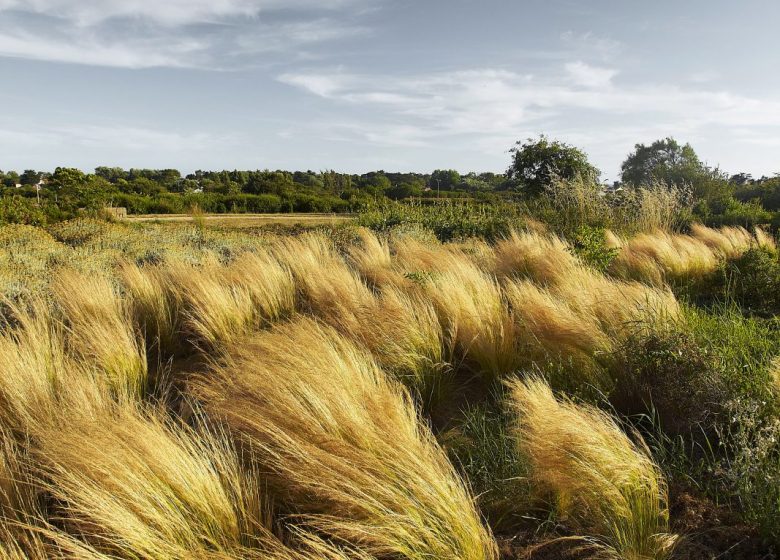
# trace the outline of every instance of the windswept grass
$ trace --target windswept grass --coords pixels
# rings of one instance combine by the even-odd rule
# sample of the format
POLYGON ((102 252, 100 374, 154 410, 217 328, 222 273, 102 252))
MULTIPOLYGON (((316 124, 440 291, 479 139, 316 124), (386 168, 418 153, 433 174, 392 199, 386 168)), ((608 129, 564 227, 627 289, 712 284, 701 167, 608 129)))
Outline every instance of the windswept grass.
POLYGON ((45 302, 37 298, 30 304, 29 308, 19 305, 11 307, 15 326, 0 334, 0 361, 2 368, 0 379, 0 415, 1 425, 18 433, 23 433, 29 427, 58 414, 57 397, 58 390, 71 376, 74 370, 72 362, 65 354, 63 326, 55 320, 45 302))
MULTIPOLYGON (((306 554, 305 545, 299 553, 284 544, 272 531, 269 504, 254 474, 244 469, 236 452, 224 435, 203 430, 197 432, 159 417, 155 411, 139 411, 128 408, 116 408, 97 418, 79 418, 37 434, 39 458, 47 489, 59 503, 61 522, 68 532, 53 535, 54 542, 68 557, 90 551, 89 556, 156 560, 190 558, 262 558, 277 559, 326 557, 306 554)), ((339 550, 319 542, 322 549, 340 558, 339 550)))
POLYGON ((10 434, 0 431, 0 560, 43 560, 48 557, 41 529, 43 514, 38 500, 37 491, 34 478, 29 471, 29 459, 23 447, 15 442, 10 434))
POLYGON ((369 355, 331 329, 309 320, 299 320, 247 341, 233 351, 227 364, 216 368, 192 387, 210 416, 221 421, 248 446, 260 471, 269 473, 267 483, 293 516, 305 525, 377 556, 416 559, 495 559, 495 545, 475 510, 472 498, 428 430, 421 425, 409 395, 380 371, 369 355), (297 348, 308 348, 306 356, 297 348))
POLYGON ((595 538, 613 557, 628 560, 669 558, 678 537, 669 533, 669 518, 666 486, 660 471, 649 456, 649 451, 636 433, 634 442, 627 436, 610 416, 593 407, 556 399, 548 385, 537 377, 524 381, 516 380, 510 383, 510 403, 517 415, 516 435, 521 452, 528 457, 532 470, 532 477, 537 489, 546 491, 554 498, 560 515, 567 517, 587 536, 595 538))
POLYGON ((665 283, 673 283, 679 285, 704 282, 724 261, 736 259, 753 247, 762 247, 773 251, 775 246, 773 239, 762 230, 757 229, 754 235, 740 227, 726 227, 719 229, 714 229, 693 223, 690 236, 659 230, 649 233, 640 234, 625 242, 610 268, 611 273, 621 278, 637 280, 656 286, 661 286, 665 283))
POLYGON ((496 259, 496 273, 503 277, 512 277, 516 276, 530 279, 541 284, 554 283, 572 273, 580 266, 577 260, 571 253, 567 244, 559 238, 536 232, 524 232, 512 231, 510 236, 498 242, 495 247, 496 259))
POLYGON ((425 284, 426 295, 434 302, 453 354, 475 364, 479 372, 489 378, 497 378, 514 370, 520 363, 516 345, 515 322, 506 303, 502 288, 496 279, 480 269, 465 256, 453 253, 446 255, 447 265, 442 271, 432 276, 430 281, 425 284))
MULTIPOLYGON (((650 228, 642 235, 611 234, 612 210, 587 199, 572 218, 604 210, 599 228, 552 227, 508 216, 488 239, 434 235, 411 223, 379 234, 355 228, 284 233, 216 231, 208 227, 112 224, 82 219, 52 227, 50 234, 34 228, 0 228, 0 356, 0 558, 270 560, 498 560, 532 554, 550 535, 575 540, 602 557, 642 560, 668 558, 676 540, 669 527, 691 516, 670 520, 664 479, 632 424, 646 429, 653 417, 654 449, 676 490, 696 473, 694 505, 712 495, 742 519, 740 542, 778 539, 777 491, 760 489, 776 481, 780 408, 780 342, 775 318, 780 267, 772 238, 763 231, 692 226, 687 234, 650 228), (558 525, 539 518, 541 498, 555 503, 558 525), (612 403, 615 418, 598 410, 588 403, 612 403), (547 379, 515 380, 524 371, 547 379), (716 306, 719 296, 735 304, 716 306)), ((647 202, 647 224, 664 222, 672 214, 647 202)), ((711 558, 733 549, 716 542, 711 558)))
POLYGON ((67 322, 66 342, 74 356, 100 370, 106 377, 107 383, 119 398, 132 400, 142 395, 147 388, 148 370, 144 344, 134 329, 127 303, 120 296, 110 280, 105 276, 87 275, 64 269, 54 281, 53 290, 67 322))
POLYGON ((180 350, 179 336, 180 332, 181 302, 176 291, 172 289, 171 280, 167 270, 159 266, 139 266, 134 263, 125 262, 120 266, 119 273, 121 282, 127 293, 130 307, 135 323, 144 335, 147 349, 157 349, 159 357, 166 358, 180 350))

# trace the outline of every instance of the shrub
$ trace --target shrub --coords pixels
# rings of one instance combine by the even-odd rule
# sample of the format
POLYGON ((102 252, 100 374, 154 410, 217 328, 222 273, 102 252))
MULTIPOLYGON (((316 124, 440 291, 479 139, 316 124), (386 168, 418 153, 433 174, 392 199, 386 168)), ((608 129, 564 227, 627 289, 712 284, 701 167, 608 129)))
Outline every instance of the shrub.
POLYGON ((508 234, 511 229, 524 221, 517 205, 500 203, 488 204, 478 204, 468 200, 460 202, 445 200, 431 205, 399 203, 385 203, 359 215, 357 221, 359 225, 378 231, 387 231, 399 226, 415 225, 431 231, 442 241, 460 240, 475 237, 491 240, 498 239, 508 234))
POLYGON ((45 209, 38 204, 35 200, 17 196, 11 196, 9 197, 0 197, 0 225, 9 224, 22 224, 38 226, 45 225, 48 221, 49 217, 45 209))
POLYGON ((574 234, 572 246, 574 253, 587 264, 600 272, 606 272, 612 262, 619 252, 618 248, 608 246, 606 242, 605 230, 588 226, 581 226, 574 234))
POLYGON ((762 316, 769 317, 780 313, 780 261, 776 250, 760 247, 755 247, 748 250, 739 257, 729 262, 726 268, 728 294, 747 312, 762 316))
POLYGON ((642 414, 654 415, 663 431, 669 435, 699 438, 702 433, 712 436, 720 420, 725 404, 729 397, 719 365, 708 349, 699 345, 691 335, 678 329, 666 331, 641 329, 634 332, 625 342, 621 350, 614 375, 617 385, 611 400, 618 411, 627 415, 642 414))
POLYGON ((728 404, 729 422, 721 430, 722 450, 721 458, 714 470, 720 475, 716 481, 720 493, 728 496, 739 509, 747 522, 758 526, 769 541, 776 546, 780 546, 780 420, 776 414, 767 414, 766 402, 745 398, 738 398, 728 404))

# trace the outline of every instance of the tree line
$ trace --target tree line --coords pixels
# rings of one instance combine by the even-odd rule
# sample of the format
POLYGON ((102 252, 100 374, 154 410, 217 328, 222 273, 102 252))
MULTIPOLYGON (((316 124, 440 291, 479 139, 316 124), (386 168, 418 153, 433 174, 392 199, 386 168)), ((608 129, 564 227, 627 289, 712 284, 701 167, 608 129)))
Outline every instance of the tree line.
POLYGON ((780 176, 755 178, 745 173, 729 175, 704 163, 689 144, 682 144, 669 137, 647 145, 638 143, 622 164, 621 180, 609 185, 601 183, 601 173, 582 150, 566 143, 541 136, 516 143, 511 151, 511 163, 505 173, 469 173, 464 175, 455 170, 440 169, 429 173, 393 173, 382 170, 358 175, 328 171, 239 170, 201 171, 183 175, 176 169, 128 169, 101 166, 89 174, 74 168, 58 167, 52 172, 32 170, 0 172, 0 222, 44 223, 69 218, 81 212, 95 212, 106 206, 122 206, 134 214, 190 212, 194 207, 208 213, 344 212, 359 212, 388 200, 462 199, 490 203, 495 201, 531 199, 549 194, 557 182, 584 178, 600 185, 606 194, 649 185, 688 189, 695 202, 695 212, 704 219, 724 218, 722 222, 764 222, 773 219, 770 213, 780 211, 780 176))

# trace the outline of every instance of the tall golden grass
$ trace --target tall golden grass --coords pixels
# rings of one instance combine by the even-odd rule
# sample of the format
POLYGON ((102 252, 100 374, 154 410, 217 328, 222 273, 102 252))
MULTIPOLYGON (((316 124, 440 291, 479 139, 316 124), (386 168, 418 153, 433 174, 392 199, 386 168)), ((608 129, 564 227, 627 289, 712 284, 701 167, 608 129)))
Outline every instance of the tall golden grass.
POLYGON ((535 377, 524 381, 516 380, 510 383, 510 403, 517 415, 516 435, 521 452, 528 457, 532 467, 532 476, 537 488, 547 492, 555 498, 560 514, 568 517, 589 536, 596 538, 603 547, 617 559, 662 559, 670 556, 677 538, 669 532, 666 485, 658 467, 653 463, 648 450, 637 434, 630 440, 610 416, 591 406, 575 404, 569 400, 556 399, 546 382, 535 377))
MULTIPOLYGON (((38 294, 1 303, 0 344, 0 558, 197 558, 494 560, 498 554, 490 528, 484 525, 464 475, 452 465, 428 424, 441 428, 438 408, 429 420, 427 401, 439 395, 456 396, 440 410, 446 422, 457 422, 458 406, 470 406, 518 372, 540 370, 582 395, 594 387, 607 393, 623 380, 617 357, 635 328, 658 329, 682 314, 668 282, 707 275, 721 263, 757 245, 772 248, 771 237, 737 228, 714 230, 695 226, 688 235, 660 231, 624 239, 612 234, 606 242, 620 251, 607 275, 581 262, 565 240, 543 231, 515 231, 493 245, 477 240, 446 244, 415 235, 380 237, 363 229, 345 248, 321 233, 238 241, 220 252, 216 232, 187 230, 177 243, 205 246, 196 254, 170 246, 144 264, 137 246, 123 253, 116 240, 93 271, 82 262, 62 259, 45 279, 37 259, 13 282, 35 275, 28 288, 38 294), (156 360, 165 362, 176 382, 165 396, 155 389, 156 360)), ((669 532, 665 484, 645 445, 602 411, 555 397, 544 382, 511 381, 511 405, 518 415, 516 440, 533 467, 533 487, 553 497, 578 530, 612 555, 623 558, 667 558, 675 539, 669 532)), ((96 252, 107 225, 57 233, 96 252)), ((50 260, 52 238, 32 239, 50 260)))
MULTIPOLYGON (((81 546, 124 558, 177 559, 189 557, 206 557, 211 553, 233 555, 252 545, 263 546, 274 541, 265 521, 265 507, 257 485, 246 479, 235 452, 219 437, 195 433, 180 424, 175 426, 151 413, 138 413, 133 408, 118 408, 94 418, 77 417, 36 433, 37 453, 48 491, 57 500, 67 535, 81 535, 81 546)), ((78 546, 71 537, 59 536, 57 545, 74 553, 78 546)))
POLYGON ((621 278, 637 280, 661 287, 665 282, 678 282, 699 281, 705 278, 714 271, 723 260, 737 258, 751 248, 758 246, 774 250, 775 246, 774 239, 759 228, 752 234, 742 227, 728 227, 714 229, 698 224, 692 224, 690 235, 672 233, 662 230, 640 234, 622 243, 620 251, 611 266, 610 272, 621 278))
POLYGON ((387 377, 367 354, 332 329, 303 318, 246 341, 233 350, 227 363, 202 377, 192 388, 210 416, 224 423, 251 451, 260 472, 268 473, 267 484, 293 517, 309 527, 379 557, 462 559, 495 559, 497 550, 488 530, 481 523, 472 498, 430 433, 420 422, 412 400, 402 387, 387 377))
POLYGON ((502 288, 494 277, 480 269, 465 256, 454 253, 445 255, 447 265, 425 285, 426 293, 436 306, 442 326, 448 336, 451 352, 477 365, 481 373, 494 378, 512 372, 520 363, 516 345, 515 323, 505 299, 502 288))
POLYGON ((0 431, 0 560, 42 560, 48 557, 40 528, 42 514, 37 495, 38 490, 34 478, 29 471, 29 460, 22 446, 18 445, 12 436, 4 431, 0 431))
POLYGON ((108 384, 118 396, 132 400, 138 397, 147 389, 148 371, 144 342, 135 331, 127 301, 121 298, 110 279, 104 276, 83 274, 64 269, 54 281, 53 290, 58 305, 62 308, 66 321, 66 342, 75 357, 97 368, 106 376, 108 384))

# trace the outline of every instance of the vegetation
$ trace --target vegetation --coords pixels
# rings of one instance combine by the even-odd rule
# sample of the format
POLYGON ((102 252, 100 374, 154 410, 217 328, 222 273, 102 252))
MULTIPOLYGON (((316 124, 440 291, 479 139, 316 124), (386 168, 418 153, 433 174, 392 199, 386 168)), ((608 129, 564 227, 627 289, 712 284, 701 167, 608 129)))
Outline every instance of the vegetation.
POLYGON ((52 172, 31 170, 0 172, 0 223, 43 225, 79 216, 99 216, 105 207, 124 207, 130 215, 209 213, 362 213, 369 222, 390 226, 425 218, 440 238, 483 235, 494 238, 508 233, 507 218, 528 214, 543 221, 597 227, 650 229, 651 223, 638 224, 637 213, 655 222, 658 227, 681 227, 693 220, 713 226, 736 225, 751 227, 762 225, 780 226, 780 181, 776 177, 755 179, 745 172, 730 176, 705 165, 691 146, 669 138, 648 145, 638 144, 622 165, 621 180, 609 186, 600 181, 601 173, 582 150, 563 142, 544 137, 518 142, 511 150, 511 163, 505 173, 463 173, 450 169, 438 169, 428 173, 396 173, 379 170, 358 175, 328 171, 237 170, 199 171, 185 175, 174 169, 128 169, 98 166, 91 174, 72 168, 58 167, 52 172))
POLYGON ((60 168, 50 176, 32 171, 4 176, 22 185, 0 200, 0 543, 0 559, 129 559, 415 560, 771 558, 780 548, 780 256, 763 197, 742 197, 750 189, 771 191, 771 180, 727 179, 702 165, 691 148, 669 140, 638 148, 623 167, 628 183, 607 189, 591 174, 550 167, 569 146, 543 139, 520 145, 512 158, 552 156, 536 168, 552 170, 534 194, 530 174, 476 177, 439 169, 429 177, 266 172, 199 173, 183 178, 174 170, 152 172, 99 168, 94 175, 60 168), (302 192, 359 214, 352 220, 321 225, 231 227, 206 221, 196 208, 189 222, 103 220, 99 211, 119 195, 153 201, 298 200, 302 192))
MULTIPOLYGON (((364 217, 376 230, 349 224, 300 232, 216 229, 200 224, 123 224, 81 218, 47 227, 12 225, 0 227, 2 311, 0 399, 2 552, 8 558, 167 558, 490 559, 523 557, 670 558, 762 557, 780 544, 780 510, 777 505, 780 340, 773 294, 758 295, 779 281, 775 243, 764 231, 694 225, 686 232, 653 230, 635 234, 659 215, 654 208, 618 233, 580 224, 567 238, 551 234, 530 216, 505 218, 506 233, 477 238, 466 217, 460 226, 469 239, 442 241, 419 220, 391 224, 364 217), (694 520, 679 504, 684 499, 715 510, 725 529, 694 520)), ((463 205, 457 210, 481 223, 485 210, 463 205)))

